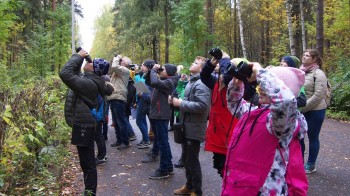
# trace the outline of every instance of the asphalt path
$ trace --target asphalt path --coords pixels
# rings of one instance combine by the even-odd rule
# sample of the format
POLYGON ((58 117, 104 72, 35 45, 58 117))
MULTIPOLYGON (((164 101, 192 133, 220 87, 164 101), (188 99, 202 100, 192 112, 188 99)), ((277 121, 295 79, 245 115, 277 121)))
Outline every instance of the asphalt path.
MULTIPOLYGON (((130 121, 137 136, 137 140, 132 142, 132 147, 121 151, 109 146, 115 141, 115 136, 113 127, 109 127, 109 140, 106 141, 108 161, 105 165, 98 166, 98 190, 97 195, 105 196, 120 195, 126 196, 135 195, 158 195, 173 195, 174 190, 181 187, 186 182, 184 169, 174 169, 175 174, 168 179, 156 180, 152 180, 147 177, 159 167, 159 162, 149 163, 141 163, 141 160, 150 149, 139 149, 135 146, 141 138, 141 134, 135 123, 135 119, 130 121)), ((320 137, 321 147, 317 163, 317 172, 308 175, 309 183, 309 191, 308 195, 322 195, 326 196, 333 195, 350 195, 350 124, 326 119, 323 124, 320 137)), ((212 167, 212 153, 204 151, 201 147, 200 158, 203 176, 203 195, 211 195, 215 196, 220 195, 222 180, 212 167)), ((169 137, 173 158, 173 163, 177 162, 181 153, 181 146, 173 141, 173 132, 169 132, 169 137)))

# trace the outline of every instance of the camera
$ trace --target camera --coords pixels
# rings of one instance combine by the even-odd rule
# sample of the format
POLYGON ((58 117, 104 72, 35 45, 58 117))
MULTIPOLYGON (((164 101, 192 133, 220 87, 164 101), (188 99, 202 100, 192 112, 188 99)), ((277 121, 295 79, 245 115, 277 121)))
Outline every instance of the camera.
MULTIPOLYGON (((171 96, 171 99, 175 98, 179 98, 179 95, 177 91, 174 91, 171 96)), ((171 103, 171 109, 175 111, 178 111, 179 109, 179 107, 174 107, 171 103)))
POLYGON ((160 74, 164 69, 163 65, 162 67, 161 65, 160 67, 157 71, 158 74, 160 74))
POLYGON ((129 66, 128 64, 128 68, 132 71, 135 71, 138 65, 136 64, 131 64, 129 66))
MULTIPOLYGON (((92 63, 93 62, 90 56, 91 55, 88 55, 84 57, 87 62, 92 63)), ((79 48, 76 48, 76 51, 77 53, 83 49, 81 47, 77 47, 79 48)))
POLYGON ((220 48, 218 47, 214 47, 216 48, 213 48, 208 51, 208 55, 209 54, 215 58, 215 59, 220 60, 222 58, 223 54, 220 48))

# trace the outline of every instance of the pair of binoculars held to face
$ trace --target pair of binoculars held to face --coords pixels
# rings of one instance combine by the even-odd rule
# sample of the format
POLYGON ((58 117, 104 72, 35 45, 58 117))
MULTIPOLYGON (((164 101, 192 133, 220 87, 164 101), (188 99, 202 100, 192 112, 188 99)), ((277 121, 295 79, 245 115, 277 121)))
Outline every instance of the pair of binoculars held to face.
MULTIPOLYGON (((224 73, 236 78, 245 82, 247 82, 247 78, 251 77, 252 73, 252 67, 247 64, 246 62, 242 61, 236 66, 232 63, 226 67, 224 73)), ((218 60, 221 60, 223 55, 223 54, 222 50, 218 47, 215 47, 208 51, 208 55, 209 54, 213 57, 218 60)))

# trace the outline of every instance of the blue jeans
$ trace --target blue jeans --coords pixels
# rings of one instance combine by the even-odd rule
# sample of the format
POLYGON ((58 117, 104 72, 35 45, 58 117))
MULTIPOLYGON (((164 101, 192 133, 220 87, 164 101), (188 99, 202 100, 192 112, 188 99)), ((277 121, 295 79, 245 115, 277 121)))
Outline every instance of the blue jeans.
POLYGON ((125 115, 126 105, 127 105, 126 102, 119 100, 110 100, 110 105, 112 113, 113 113, 112 118, 114 118, 114 120, 112 121, 116 122, 115 126, 116 135, 117 139, 117 143, 128 145, 129 143, 128 127, 128 123, 125 115))
MULTIPOLYGON (((168 172, 170 168, 171 169, 173 168, 172 159, 172 155, 168 139, 168 128, 169 120, 168 120, 151 119, 154 130, 155 138, 154 143, 157 143, 159 148, 160 156, 160 166, 159 168, 161 172, 168 172)), ((153 146, 152 151, 153 152, 154 148, 153 146)))
MULTIPOLYGON (((315 165, 319 151, 320 146, 319 137, 319 136, 323 121, 324 121, 325 115, 326 110, 324 108, 323 110, 319 110, 311 111, 304 113, 304 116, 307 122, 308 126, 308 130, 307 134, 309 139, 309 154, 307 164, 311 165, 315 165)), ((305 145, 304 140, 303 138, 300 142, 301 144, 303 156, 305 151, 305 145)))
POLYGON ((149 140, 148 129, 146 117, 147 114, 143 112, 142 111, 138 106, 137 110, 136 119, 136 123, 140 130, 142 135, 142 141, 147 142, 151 141, 149 140))
POLYGON ((129 120, 129 116, 126 116, 127 126, 128 131, 128 135, 129 137, 133 135, 135 135, 135 133, 131 125, 129 120))

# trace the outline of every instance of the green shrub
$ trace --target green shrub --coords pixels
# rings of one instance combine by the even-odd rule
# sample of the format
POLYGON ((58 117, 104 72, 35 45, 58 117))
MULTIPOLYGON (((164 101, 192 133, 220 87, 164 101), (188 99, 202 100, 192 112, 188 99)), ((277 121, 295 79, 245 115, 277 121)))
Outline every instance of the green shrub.
POLYGON ((70 131, 64 121, 63 112, 63 108, 66 89, 58 77, 48 77, 50 78, 34 81, 28 80, 18 88, 11 89, 7 88, 0 92, 1 107, 0 116, 0 136, 1 140, 0 149, 1 166, 0 171, 0 186, 1 192, 11 194, 29 194, 34 191, 45 195, 46 191, 59 191, 58 179, 62 167, 63 159, 67 154, 66 146, 69 140, 69 135, 70 131))

